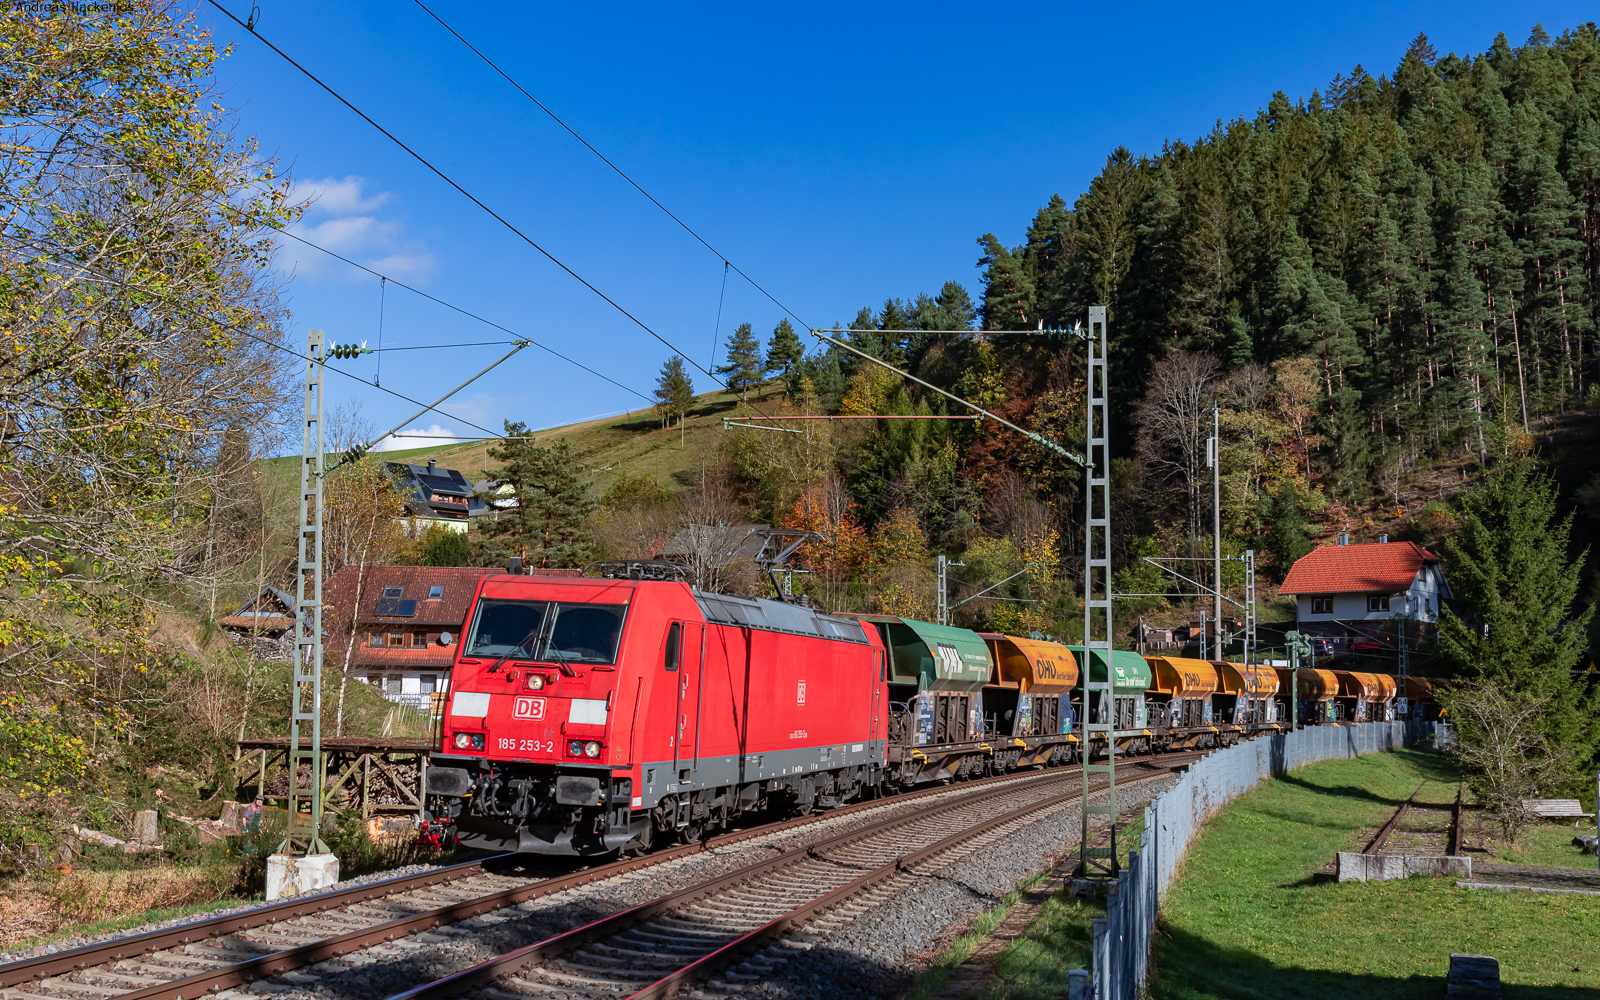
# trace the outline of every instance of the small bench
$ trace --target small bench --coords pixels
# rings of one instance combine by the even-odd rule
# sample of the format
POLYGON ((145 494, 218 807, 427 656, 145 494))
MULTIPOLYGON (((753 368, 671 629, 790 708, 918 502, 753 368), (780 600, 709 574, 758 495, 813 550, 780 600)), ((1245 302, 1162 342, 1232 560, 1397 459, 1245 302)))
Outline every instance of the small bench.
POLYGON ((1523 806, 1530 814, 1539 818, 1574 818, 1574 826, 1578 819, 1593 817, 1593 813, 1583 812, 1577 799, 1526 799, 1522 801, 1523 806))

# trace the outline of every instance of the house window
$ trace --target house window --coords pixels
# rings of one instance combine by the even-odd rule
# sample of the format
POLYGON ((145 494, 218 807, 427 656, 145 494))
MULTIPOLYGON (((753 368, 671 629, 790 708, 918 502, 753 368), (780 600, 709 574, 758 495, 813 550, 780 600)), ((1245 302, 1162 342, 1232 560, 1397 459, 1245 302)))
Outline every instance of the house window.
POLYGON ((442 585, 434 585, 429 587, 428 600, 437 600, 442 599, 444 589, 442 585))
POLYGON ((369 636, 369 646, 374 647, 380 647, 384 646, 384 635, 381 633, 371 633, 369 636))
POLYGON ((1333 614, 1333 596, 1314 596, 1312 599, 1312 613, 1317 614, 1333 614))
POLYGON ((427 674, 422 674, 419 679, 421 694, 432 694, 437 688, 437 675, 427 674))
POLYGON ((1389 595, 1369 595, 1367 602, 1367 610, 1370 612, 1389 612, 1389 595))
POLYGON ((387 633, 385 640, 386 645, 394 647, 403 647, 405 644, 405 638, 403 633, 387 633))
POLYGON ((369 674, 366 679, 367 683, 371 686, 376 687, 380 689, 384 687, 384 676, 380 674, 369 674))
POLYGON ((383 589, 383 597, 388 598, 399 598, 403 596, 403 586, 385 586, 383 589))

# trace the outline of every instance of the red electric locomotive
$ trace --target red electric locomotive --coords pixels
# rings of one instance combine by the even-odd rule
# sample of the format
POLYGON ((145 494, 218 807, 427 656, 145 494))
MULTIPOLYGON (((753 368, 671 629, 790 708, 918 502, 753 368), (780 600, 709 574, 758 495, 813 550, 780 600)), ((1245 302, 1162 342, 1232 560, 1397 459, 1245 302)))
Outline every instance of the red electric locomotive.
POLYGON ((884 649, 874 629, 791 604, 698 592, 679 582, 494 575, 480 581, 458 646, 438 749, 426 774, 431 832, 470 846, 545 854, 592 855, 698 838, 738 814, 774 806, 803 811, 852 799, 880 781, 885 758, 884 649))

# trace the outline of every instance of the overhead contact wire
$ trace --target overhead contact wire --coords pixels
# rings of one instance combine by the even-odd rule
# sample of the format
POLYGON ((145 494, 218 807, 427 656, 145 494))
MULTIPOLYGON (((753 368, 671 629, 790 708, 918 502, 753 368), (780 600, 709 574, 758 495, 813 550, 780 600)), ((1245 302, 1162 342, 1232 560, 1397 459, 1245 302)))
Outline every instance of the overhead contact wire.
POLYGON ((748 283, 795 320, 808 328, 809 324, 736 265, 732 265, 728 258, 724 255, 579 134, 569 125, 529 92, 420 0, 415 0, 418 6, 512 86, 589 150, 690 235, 723 261, 725 265, 741 275, 748 283))
MULTIPOLYGON (((374 270, 333 251, 312 242, 288 230, 277 230, 282 234, 358 269, 474 320, 507 333, 520 340, 527 340, 530 344, 611 384, 653 404, 654 400, 649 396, 617 381, 547 346, 503 325, 374 270)), ((411 350, 439 346, 483 346, 502 342, 484 342, 471 344, 451 345, 425 345, 421 347, 386 348, 382 350, 411 350)))
POLYGON ((727 385, 658 333, 651 327, 603 292, 424 157, 382 126, 325 82, 215 0, 207 1, 231 20, 266 45, 330 95, 384 135, 429 170, 570 276, 635 324, 725 389, 727 385))

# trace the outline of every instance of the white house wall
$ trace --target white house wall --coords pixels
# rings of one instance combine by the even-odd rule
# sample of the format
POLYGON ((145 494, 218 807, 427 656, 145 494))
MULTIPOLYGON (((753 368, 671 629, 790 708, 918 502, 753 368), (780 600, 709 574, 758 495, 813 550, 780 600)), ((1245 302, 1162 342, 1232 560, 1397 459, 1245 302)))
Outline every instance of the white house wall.
POLYGON ((1437 620, 1440 596, 1440 574, 1434 567, 1423 567, 1411 587, 1403 596, 1390 595, 1389 611, 1367 611, 1369 592, 1297 595, 1297 615, 1299 623, 1308 624, 1341 621, 1384 621, 1397 616, 1413 616, 1416 620, 1433 623, 1437 620), (1333 613, 1313 613, 1312 608, 1313 597, 1333 597, 1333 613))

